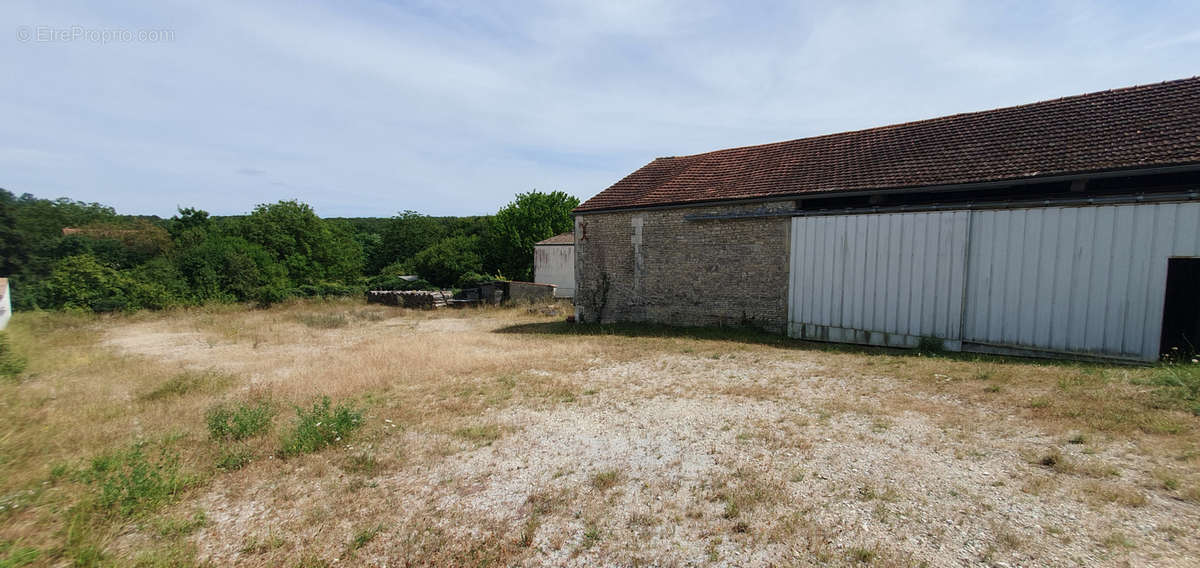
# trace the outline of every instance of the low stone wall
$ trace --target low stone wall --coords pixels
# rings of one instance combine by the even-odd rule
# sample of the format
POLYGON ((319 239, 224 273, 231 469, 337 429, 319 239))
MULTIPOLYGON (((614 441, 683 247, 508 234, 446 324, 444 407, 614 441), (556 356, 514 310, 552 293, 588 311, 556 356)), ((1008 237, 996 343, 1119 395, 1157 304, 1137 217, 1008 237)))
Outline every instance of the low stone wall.
POLYGON ((452 294, 444 291, 368 291, 367 296, 367 302, 403 307, 413 309, 433 309, 446 306, 452 294))
POLYGON ((554 293, 556 285, 526 282, 509 281, 501 284, 506 285, 506 290, 504 298, 504 302, 509 303, 528 303, 549 302, 554 299, 554 293))
POLYGON ((781 333, 786 331, 789 268, 790 222, 789 216, 745 219, 687 220, 685 216, 695 214, 722 214, 794 210, 793 201, 767 203, 577 214, 575 221, 576 248, 575 306, 580 322, 647 322, 686 326, 745 325, 781 333))

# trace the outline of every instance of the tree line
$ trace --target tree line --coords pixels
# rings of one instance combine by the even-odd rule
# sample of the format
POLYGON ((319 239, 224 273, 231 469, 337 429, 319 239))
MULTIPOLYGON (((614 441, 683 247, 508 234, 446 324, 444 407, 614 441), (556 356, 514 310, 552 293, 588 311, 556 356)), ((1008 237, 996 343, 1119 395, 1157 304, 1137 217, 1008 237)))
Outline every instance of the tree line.
POLYGON ((9 276, 14 309, 67 309, 100 312, 154 309, 218 302, 252 302, 265 306, 293 297, 361 295, 366 289, 424 289, 464 287, 492 279, 532 280, 533 243, 573 229, 570 212, 580 201, 560 191, 522 193, 492 216, 434 217, 408 210, 389 218, 321 218, 304 202, 289 200, 259 205, 246 215, 217 217, 197 208, 182 208, 171 218, 119 215, 112 207, 63 198, 47 199, 0 189, 0 276, 9 276), (419 279, 399 278, 415 274, 419 279))

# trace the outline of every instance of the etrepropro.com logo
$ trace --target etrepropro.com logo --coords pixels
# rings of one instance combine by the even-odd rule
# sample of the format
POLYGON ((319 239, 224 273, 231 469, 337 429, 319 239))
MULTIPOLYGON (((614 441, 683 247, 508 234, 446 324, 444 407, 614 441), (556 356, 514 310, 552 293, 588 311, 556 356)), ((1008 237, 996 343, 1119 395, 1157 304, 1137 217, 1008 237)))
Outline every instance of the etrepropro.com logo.
POLYGON ((176 32, 172 29, 138 29, 116 28, 97 28, 77 25, 66 27, 40 26, 17 26, 16 37, 20 42, 51 43, 85 42, 90 43, 151 43, 174 42, 176 32))

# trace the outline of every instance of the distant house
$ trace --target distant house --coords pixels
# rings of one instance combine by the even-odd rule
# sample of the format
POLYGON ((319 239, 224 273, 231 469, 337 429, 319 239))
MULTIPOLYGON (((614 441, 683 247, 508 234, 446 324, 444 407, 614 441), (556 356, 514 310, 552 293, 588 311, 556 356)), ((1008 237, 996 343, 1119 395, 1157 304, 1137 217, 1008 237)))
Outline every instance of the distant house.
POLYGON ((676 325, 750 325, 804 339, 908 347, 936 341, 949 350, 1042 355, 1095 356, 1151 361, 1172 348, 1200 344, 1200 102, 1200 77, 876 128, 677 157, 657 158, 575 209, 576 311, 580 322, 661 322, 676 325))
POLYGON ((574 252, 575 242, 573 233, 564 233, 536 243, 534 249, 534 282, 539 283, 556 285, 555 297, 566 298, 573 298, 575 286, 575 257, 574 252))

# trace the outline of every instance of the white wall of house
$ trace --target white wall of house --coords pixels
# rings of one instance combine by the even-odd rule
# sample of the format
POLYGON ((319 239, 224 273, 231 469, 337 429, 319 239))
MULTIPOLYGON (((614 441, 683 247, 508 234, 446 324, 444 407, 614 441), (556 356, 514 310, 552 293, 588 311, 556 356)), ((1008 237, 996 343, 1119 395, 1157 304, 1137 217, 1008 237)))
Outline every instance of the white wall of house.
POLYGON ((566 298, 573 298, 575 289, 575 264, 574 245, 536 245, 534 249, 534 282, 539 283, 556 285, 555 297, 566 298))
POLYGON ((1200 256, 1200 203, 1176 203, 797 217, 792 220, 789 301, 789 335, 799 338, 913 347, 923 336, 943 339, 946 348, 996 352, 1084 354, 1147 361, 1158 359, 1169 258, 1200 256))
POLYGON ((0 330, 5 329, 11 317, 11 304, 10 291, 7 278, 0 278, 0 330))

